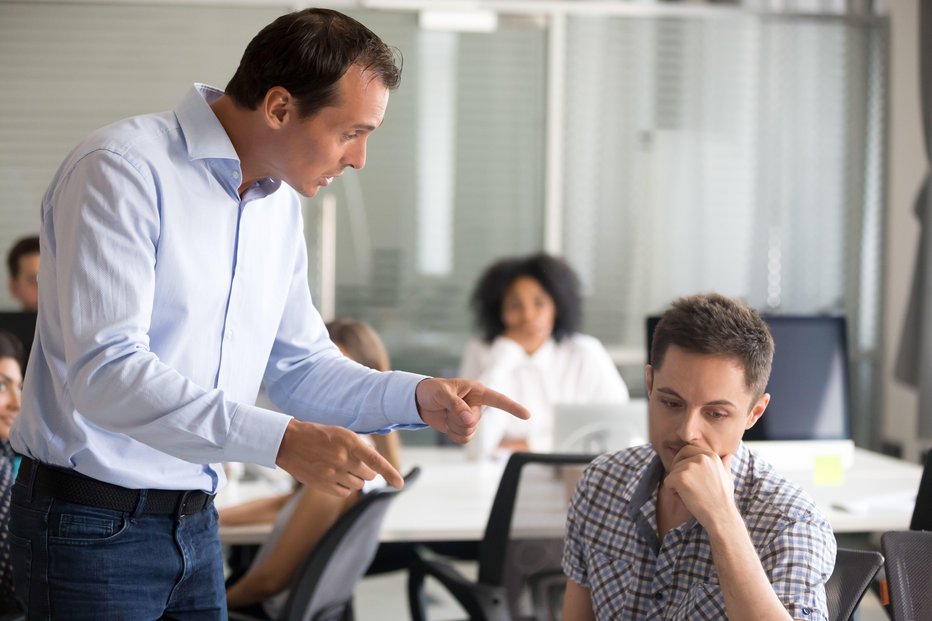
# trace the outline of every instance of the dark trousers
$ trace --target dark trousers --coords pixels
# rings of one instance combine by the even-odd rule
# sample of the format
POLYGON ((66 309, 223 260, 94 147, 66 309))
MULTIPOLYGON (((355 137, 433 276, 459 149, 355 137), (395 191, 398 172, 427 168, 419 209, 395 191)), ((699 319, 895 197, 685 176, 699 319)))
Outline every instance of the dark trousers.
POLYGON ((143 513, 146 494, 141 493, 137 508, 131 512, 116 511, 62 501, 52 497, 21 472, 14 486, 11 507, 11 539, 16 593, 30 620, 60 619, 97 621, 106 620, 142 621, 160 619, 197 620, 218 620, 227 618, 223 580, 223 561, 217 529, 217 513, 212 505, 189 516, 151 515, 143 513))

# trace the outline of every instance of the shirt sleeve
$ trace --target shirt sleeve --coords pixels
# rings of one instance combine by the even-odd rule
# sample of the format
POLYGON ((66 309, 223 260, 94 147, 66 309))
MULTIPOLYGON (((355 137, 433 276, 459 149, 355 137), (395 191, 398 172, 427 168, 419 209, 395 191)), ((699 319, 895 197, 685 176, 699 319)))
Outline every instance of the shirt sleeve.
POLYGON ((265 372, 264 379, 270 400, 285 412, 302 420, 342 426, 361 432, 384 432, 394 428, 418 429, 425 426, 417 410, 415 395, 416 386, 426 376, 396 371, 379 373, 346 358, 331 341, 322 318, 312 303, 307 282, 307 258, 305 245, 300 244, 284 313, 280 323, 265 372))
POLYGON ((589 380, 589 388, 586 392, 586 398, 589 402, 622 403, 629 401, 629 392, 613 361, 603 345, 596 339, 592 338, 585 349, 585 373, 589 380))
POLYGON ((566 576, 574 582, 585 588, 589 588, 589 582, 586 558, 585 539, 582 532, 584 519, 588 513, 589 497, 589 479, 591 470, 587 468, 576 487, 571 502, 567 517, 564 550, 562 562, 562 568, 566 576))
POLYGON ((815 515, 808 519, 793 522, 781 531, 760 555, 763 567, 770 579, 774 591, 793 619, 802 619, 816 621, 829 621, 825 590, 825 586, 834 568, 836 549, 836 542, 830 526, 823 518, 815 515))
POLYGON ((56 257, 52 280, 42 286, 56 286, 59 304, 57 312, 62 332, 66 378, 73 407, 88 423, 126 435, 166 453, 194 463, 248 461, 272 466, 289 416, 240 404, 226 398, 221 390, 202 387, 164 363, 150 349, 149 341, 160 228, 158 193, 150 173, 117 154, 100 149, 81 158, 61 182, 48 204, 55 206, 42 217, 52 218, 54 234, 49 240, 56 257))

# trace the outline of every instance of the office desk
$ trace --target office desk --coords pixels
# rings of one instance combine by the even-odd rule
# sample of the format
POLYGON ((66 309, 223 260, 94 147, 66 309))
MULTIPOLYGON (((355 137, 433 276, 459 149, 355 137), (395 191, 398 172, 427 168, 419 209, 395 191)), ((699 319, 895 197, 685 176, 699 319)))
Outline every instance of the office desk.
MULTIPOLYGON (((482 538, 491 506, 505 462, 469 462, 464 451, 457 447, 437 448, 405 447, 403 451, 404 471, 418 464, 422 470, 420 478, 391 505, 383 526, 381 540, 387 542, 478 540, 482 538)), ((840 485, 826 486, 816 485, 811 468, 779 467, 780 474, 799 485, 811 495, 830 521, 836 533, 875 532, 908 528, 912 507, 907 498, 918 490, 922 470, 920 466, 855 448, 851 465, 844 471, 844 480, 840 485)), ((272 528, 268 525, 240 527, 223 527, 219 532, 224 544, 260 543, 272 528)), ((232 485, 218 496, 218 507, 235 504, 264 494, 262 485, 241 482, 232 485)))

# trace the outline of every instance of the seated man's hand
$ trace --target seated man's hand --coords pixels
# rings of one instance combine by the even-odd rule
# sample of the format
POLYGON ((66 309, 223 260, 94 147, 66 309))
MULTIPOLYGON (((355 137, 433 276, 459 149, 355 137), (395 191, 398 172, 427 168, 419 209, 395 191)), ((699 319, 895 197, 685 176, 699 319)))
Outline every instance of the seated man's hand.
POLYGON ((419 413, 423 421, 440 432, 445 433, 454 441, 460 443, 468 442, 475 433, 481 416, 481 407, 491 406, 508 412, 520 419, 530 419, 530 413, 515 401, 474 381, 459 379, 447 379, 429 378, 420 382, 416 389, 416 400, 419 413))
POLYGON ((309 487, 338 496, 346 496, 362 487, 365 481, 374 479, 377 474, 381 474, 389 485, 400 489, 403 485, 403 478, 387 460, 355 433, 341 427, 321 425, 292 419, 288 424, 279 449, 276 464, 288 472, 296 479, 309 487))
POLYGON ((675 492, 690 513, 706 528, 728 514, 737 511, 734 499, 734 482, 730 471, 731 455, 721 457, 711 450, 693 445, 686 445, 677 452, 670 471, 662 483, 675 492))

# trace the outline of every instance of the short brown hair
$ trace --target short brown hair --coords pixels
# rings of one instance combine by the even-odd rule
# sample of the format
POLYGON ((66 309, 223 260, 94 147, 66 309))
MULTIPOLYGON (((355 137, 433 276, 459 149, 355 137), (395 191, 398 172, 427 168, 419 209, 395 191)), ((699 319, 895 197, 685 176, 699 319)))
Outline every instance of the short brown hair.
POLYGON ((347 357, 365 366, 378 371, 386 371, 390 369, 390 363, 388 354, 383 343, 375 330, 367 323, 357 319, 346 317, 333 319, 326 324, 331 340, 343 350, 347 357))
POLYGON ((20 259, 28 255, 40 253, 40 240, 38 236, 29 236, 18 239, 10 250, 7 256, 7 265, 10 277, 14 279, 18 278, 21 268, 20 263, 20 259))
POLYGON ((715 293, 681 297, 674 301, 671 306, 662 316, 655 329, 651 349, 651 366, 656 369, 660 368, 668 348, 673 345, 694 353, 722 356, 738 359, 744 369, 746 386, 757 396, 763 394, 769 379, 774 351, 774 342, 768 326, 758 312, 738 300, 715 293))
POLYGON ((312 116, 325 107, 335 105, 340 95, 336 84, 353 64, 373 73, 387 89, 395 89, 400 82, 401 72, 400 52, 383 42, 376 34, 354 19, 334 10, 312 8, 285 14, 261 30, 247 46, 237 70, 224 91, 239 105, 255 111, 271 87, 281 86, 297 99, 300 114, 304 117, 312 116))

